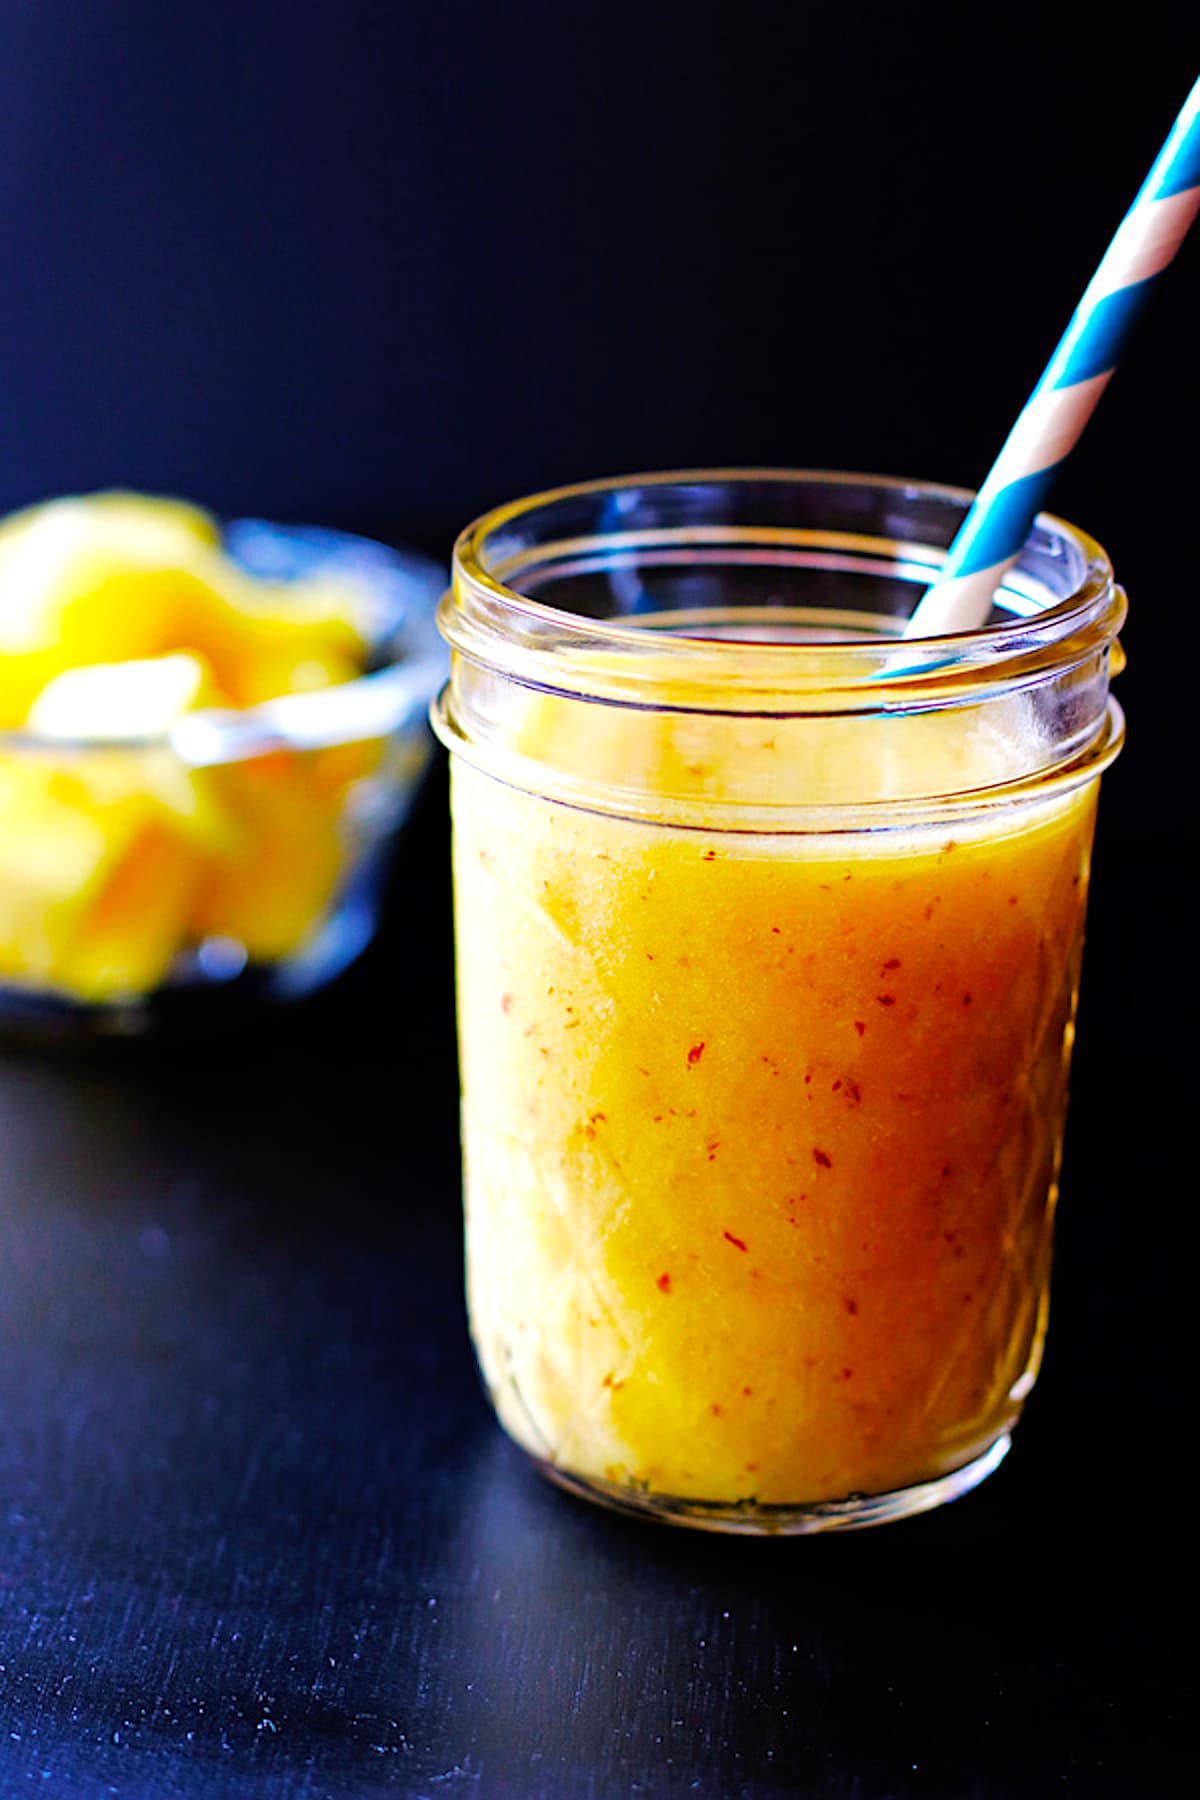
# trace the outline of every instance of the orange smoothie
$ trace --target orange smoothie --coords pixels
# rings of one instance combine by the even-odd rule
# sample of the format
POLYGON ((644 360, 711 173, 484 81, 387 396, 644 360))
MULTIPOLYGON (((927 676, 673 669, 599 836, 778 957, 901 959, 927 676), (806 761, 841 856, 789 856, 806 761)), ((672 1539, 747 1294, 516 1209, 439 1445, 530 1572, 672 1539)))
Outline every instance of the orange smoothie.
MULTIPOLYGON (((590 810, 522 790, 455 758, 453 779, 470 1316, 482 1370, 505 1429, 548 1467, 617 1495, 664 1496, 728 1507, 797 1507, 931 1482, 983 1455, 1016 1418, 1040 1354, 1097 781, 893 829, 728 830, 590 810)), ((831 752, 854 761, 854 724, 821 723, 819 751, 753 720, 715 727, 707 743, 681 743, 672 724, 593 706, 583 724, 548 700, 530 709, 523 750, 590 770, 598 789, 636 763, 712 802, 780 778, 820 799, 831 752)), ((932 766, 957 754, 939 720, 905 722, 905 754, 932 766)), ((1003 738, 971 746, 972 778, 1004 779, 1003 738)), ((889 761, 873 749, 850 786, 888 788, 889 761)))

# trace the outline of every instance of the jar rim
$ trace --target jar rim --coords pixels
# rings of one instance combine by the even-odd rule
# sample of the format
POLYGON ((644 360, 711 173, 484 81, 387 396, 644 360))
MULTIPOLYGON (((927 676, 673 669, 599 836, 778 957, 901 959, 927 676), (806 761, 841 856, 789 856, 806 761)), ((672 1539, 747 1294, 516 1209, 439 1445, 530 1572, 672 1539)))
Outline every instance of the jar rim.
MULTIPOLYGON (((913 703, 918 688, 925 704, 941 706, 996 682, 1006 687, 1050 666, 1068 665, 1116 638, 1126 604, 1104 549, 1088 534, 1052 513, 1039 513, 1034 526, 1073 555, 1083 574, 1071 592, 1022 616, 973 630, 916 638, 882 636, 851 642, 769 642, 655 630, 622 616, 597 619, 571 612, 521 592, 487 566, 487 546, 515 523, 592 496, 701 485, 748 488, 751 483, 855 488, 945 504, 964 513, 974 497, 969 489, 918 479, 808 468, 719 466, 658 471, 564 485, 511 500, 477 517, 461 531, 453 551, 453 585, 439 608, 439 627, 455 652, 533 686, 554 686, 551 670, 579 651, 592 666, 571 668, 568 690, 620 703, 644 704, 657 681, 648 675, 648 653, 670 663, 669 684, 685 710, 760 703, 766 693, 798 700, 824 694, 821 710, 913 703)), ((782 534, 869 547, 918 582, 935 579, 947 546, 870 534, 807 530, 782 534)), ((653 531, 656 543, 673 534, 682 547, 728 537, 729 526, 690 526, 653 531)), ((770 527, 744 527, 748 540, 769 541, 770 527)), ((636 544, 639 534, 616 528, 609 541, 636 544)))

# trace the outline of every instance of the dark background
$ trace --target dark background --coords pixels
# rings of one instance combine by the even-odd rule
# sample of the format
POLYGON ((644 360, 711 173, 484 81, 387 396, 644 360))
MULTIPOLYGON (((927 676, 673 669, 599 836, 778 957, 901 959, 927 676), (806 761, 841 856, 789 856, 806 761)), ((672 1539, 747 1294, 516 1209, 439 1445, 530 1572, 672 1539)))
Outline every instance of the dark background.
MULTIPOLYGON (((1179 1220, 1194 1189, 1191 946, 1194 931, 1189 608, 1194 604, 1200 238, 1185 247, 1052 502, 1104 541, 1130 594, 1127 751, 1105 782, 1047 1365, 1010 1462, 979 1494, 938 1517, 840 1543, 740 1546, 643 1532, 543 1492, 489 1426, 471 1374, 460 1310, 444 774, 436 773, 411 832, 386 939, 336 996, 228 1041, 64 1061, 7 1052, 0 1070, 0 1795, 360 1800, 374 1794, 813 1796, 868 1800, 1171 1792, 1193 1707, 1171 1634, 1189 1543, 1178 1483, 1195 1401, 1191 1294, 1179 1220)), ((546 483, 656 466, 735 461, 824 465, 978 482, 1200 67, 1195 8, 1149 0, 1115 17, 1074 5, 734 5, 334 3, 0 0, 0 507, 112 482, 190 495, 220 509, 342 524, 446 554, 455 528, 486 505, 546 483)))
MULTIPOLYGON (((0 0, 0 509, 56 492, 117 483, 193 496, 221 510, 317 520, 413 541, 445 555, 455 530, 484 507, 538 486, 643 468, 736 461, 853 468, 978 484, 1200 67, 1200 23, 1186 0, 1145 0, 1110 23, 1073 3, 883 5, 881 0, 742 0, 707 10, 678 0, 510 0, 211 0, 202 8, 141 0, 0 0)), ((1052 501, 1104 542, 1135 602, 1125 694, 1137 728, 1138 819, 1171 817, 1174 759, 1186 745, 1175 686, 1178 620, 1194 580, 1188 542, 1196 478, 1198 241, 1187 244, 1052 501)))
MULTIPOLYGON (((976 484, 1025 396, 1194 77, 1200 34, 1191 6, 1144 0, 1107 33, 1072 4, 891 6, 831 0, 704 9, 672 1, 514 0, 506 7, 441 0, 211 0, 202 8, 136 0, 3 0, 0 87, 0 353, 4 396, 0 505, 117 480, 192 494, 227 512, 251 508, 400 533, 440 548, 474 510, 538 485, 637 468, 732 460, 864 468, 976 484)), ((1061 488, 1060 505, 1104 537, 1123 568, 1179 524, 1182 490, 1163 437, 1182 443, 1196 387, 1189 349, 1200 252, 1190 245, 1061 488)))

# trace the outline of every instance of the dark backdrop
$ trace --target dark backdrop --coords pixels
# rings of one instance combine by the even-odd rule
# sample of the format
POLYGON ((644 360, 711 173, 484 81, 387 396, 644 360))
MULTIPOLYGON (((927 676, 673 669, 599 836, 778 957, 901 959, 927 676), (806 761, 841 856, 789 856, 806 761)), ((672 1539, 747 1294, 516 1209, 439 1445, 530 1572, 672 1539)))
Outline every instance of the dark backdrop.
MULTIPOLYGON (((1146 0, 1110 16, 1071 0, 884 5, 881 0, 730 0, 711 10, 677 0, 363 0, 0 0, 0 510, 52 492, 117 482, 196 496, 219 509, 318 519, 446 550, 456 527, 481 508, 534 486, 635 469, 720 461, 825 465, 978 483, 1200 66, 1200 18, 1190 0, 1146 0)), ((1122 691, 1133 725, 1132 749, 1109 782, 1109 828, 1161 883, 1157 837, 1176 833, 1189 707, 1181 691, 1180 620, 1193 595, 1200 231, 1164 286, 1052 502, 1104 541, 1134 601, 1122 691)))
MULTIPOLYGON (((453 529, 481 507, 540 484, 648 467, 720 460, 820 464, 978 482, 1200 66, 1200 28, 1193 0, 1147 0, 1113 13, 1060 0, 992 6, 738 0, 709 14, 679 1, 211 0, 0 0, 0 510, 54 492, 116 482, 184 493, 224 510, 323 520, 447 551, 453 529)), ((1194 1397, 1191 1295, 1176 1222, 1194 1186, 1190 855, 1200 848, 1189 754, 1200 302, 1200 231, 1166 283, 1053 502, 1104 540, 1134 600, 1120 691, 1130 714, 1130 747, 1106 781, 1064 1189, 1043 1443, 1063 1433, 1052 1504, 1089 1522, 1099 1608, 1115 1568, 1131 1590, 1156 1499, 1169 1494, 1194 1397)), ((443 1023, 441 1145, 453 1142, 444 794, 435 786, 424 817, 426 988, 405 993, 401 1021, 435 1000, 443 1023)), ((1156 1568, 1169 1607, 1174 1579, 1164 1551, 1156 1568)))
MULTIPOLYGON (((1144 0, 1112 21, 1066 0, 1016 0, 1002 8, 747 0, 708 12, 679 0, 473 0, 208 0, 204 8, 141 0, 0 0, 0 509, 52 492, 115 482, 193 495, 216 507, 335 522, 447 551, 455 527, 484 506, 540 484, 646 467, 717 461, 810 463, 978 482, 1200 67, 1200 24, 1190 3, 1144 0)), ((1192 1053, 1161 1057, 1179 1027, 1176 989, 1148 961, 1147 946, 1191 931, 1185 857, 1200 837, 1185 789, 1190 720, 1182 620, 1195 598, 1200 232, 1161 290, 1053 502, 1104 540, 1133 598, 1123 694, 1132 744, 1106 782, 1078 1081, 1108 1090, 1131 1191, 1175 1190, 1170 1140, 1152 1122, 1189 1106, 1192 1053)), ((1153 1355, 1185 1350, 1179 1317, 1158 1300, 1170 1248, 1146 1249, 1140 1305, 1153 1355)), ((1109 1233, 1115 1249, 1128 1223, 1118 1214, 1088 1226, 1109 1233)))
MULTIPOLYGON (((994 7, 743 0, 708 13, 679 1, 209 0, 203 8, 143 0, 0 0, 0 508, 66 489, 118 482, 188 494, 219 508, 324 520, 447 550, 454 528, 481 507, 537 485, 627 469, 711 461, 787 462, 865 468, 973 483, 981 477, 1200 66, 1200 29, 1193 5, 1146 0, 1114 17, 1059 0, 994 7)), ((1187 609, 1195 605, 1200 232, 1185 248, 1053 499, 1106 543, 1134 601, 1120 690, 1131 718, 1131 746, 1107 780, 1077 1082, 1112 1119, 1112 1206, 1077 1223, 1079 1253, 1135 1285, 1124 1297, 1080 1287, 1082 1359, 1109 1333, 1118 1387, 1130 1318, 1144 1357, 1177 1369, 1190 1348, 1180 1307, 1170 1307, 1171 1236, 1132 1232, 1123 1203, 1178 1191, 1169 1121, 1188 1115, 1194 1062, 1161 946, 1188 941, 1194 908, 1183 875, 1200 836, 1190 800, 1187 609)))
MULTIPOLYGON (((1062 1, 885 6, 877 0, 742 0, 710 10, 670 0, 208 0, 203 7, 150 0, 0 0, 0 381, 0 506, 113 480, 194 494, 223 509, 255 507, 402 533, 439 547, 471 511, 535 484, 708 459, 826 464, 977 482, 1200 65, 1200 26, 1187 0, 1141 0, 1104 31, 1101 12, 1062 1)), ((1163 443, 1195 409, 1194 320, 1200 292, 1200 246, 1190 246, 1055 500, 1097 532, 1137 587, 1149 541, 1176 524, 1188 493, 1163 443)))
MULTIPOLYGON (((639 468, 727 461, 831 465, 978 483, 1200 65, 1200 22, 1188 0, 1143 0, 1105 29, 1102 13, 1065 0, 884 6, 880 0, 742 0, 710 10, 671 0, 208 0, 204 7, 149 0, 0 0, 0 509, 53 492, 116 482, 192 495, 222 509, 321 519, 446 549, 455 528, 486 505, 538 485, 639 468)), ((1171 755, 1184 746, 1167 706, 1176 660, 1168 641, 1192 581, 1184 544, 1194 502, 1200 242, 1187 245, 1053 502, 1105 541, 1136 604, 1125 693, 1136 723, 1142 806, 1166 819, 1171 755)))

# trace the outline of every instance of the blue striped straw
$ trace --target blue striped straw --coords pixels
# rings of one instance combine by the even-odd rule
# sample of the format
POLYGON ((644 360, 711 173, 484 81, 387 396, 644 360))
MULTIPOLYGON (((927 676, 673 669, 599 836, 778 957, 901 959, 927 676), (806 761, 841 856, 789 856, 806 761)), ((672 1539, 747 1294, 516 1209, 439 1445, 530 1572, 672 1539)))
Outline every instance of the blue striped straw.
POLYGON ((1197 81, 1135 200, 1102 259, 1046 369, 1006 441, 950 549, 943 570, 917 606, 905 630, 906 638, 979 628, 986 621, 994 593, 1020 551, 1061 463, 1074 447, 1113 372, 1131 326, 1164 269, 1169 265, 1200 209, 1200 85, 1197 81))

